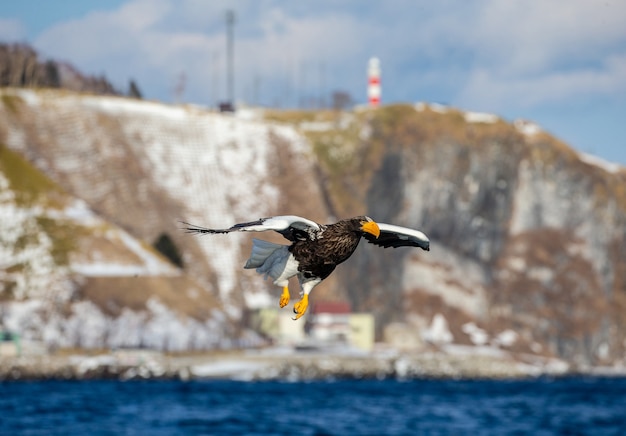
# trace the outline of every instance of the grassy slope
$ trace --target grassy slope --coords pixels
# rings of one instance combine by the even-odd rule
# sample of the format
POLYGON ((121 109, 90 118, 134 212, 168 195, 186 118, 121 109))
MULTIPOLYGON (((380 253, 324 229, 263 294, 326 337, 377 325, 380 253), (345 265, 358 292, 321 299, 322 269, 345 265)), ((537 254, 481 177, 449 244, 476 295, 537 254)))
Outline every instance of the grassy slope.
MULTIPOLYGON (((9 183, 9 188, 14 194, 14 199, 17 207, 25 208, 42 207, 44 211, 51 209, 61 210, 68 202, 68 198, 61 187, 33 166, 18 153, 8 149, 5 145, 0 144, 0 170, 9 183)), ((77 248, 77 239, 82 232, 81 227, 68 220, 50 218, 42 214, 36 217, 37 227, 35 231, 44 233, 52 240, 51 254, 57 265, 69 265, 69 255, 77 248)), ((25 234, 23 241, 25 243, 29 236, 25 234)), ((20 249, 19 243, 16 249, 20 249)))

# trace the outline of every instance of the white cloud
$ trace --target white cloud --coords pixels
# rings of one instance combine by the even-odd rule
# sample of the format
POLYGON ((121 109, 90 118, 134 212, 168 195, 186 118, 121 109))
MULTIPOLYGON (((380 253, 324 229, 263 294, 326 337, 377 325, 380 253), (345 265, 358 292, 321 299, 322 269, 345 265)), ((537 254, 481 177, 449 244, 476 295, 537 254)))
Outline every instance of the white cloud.
MULTIPOLYGON (((85 72, 98 74, 104 72, 116 84, 124 83, 130 76, 137 77, 140 87, 146 84, 150 91, 146 94, 166 99, 173 84, 180 73, 185 72, 190 88, 188 94, 207 100, 213 74, 223 82, 225 57, 224 16, 225 8, 192 1, 177 3, 170 0, 149 1, 133 0, 116 10, 107 12, 94 12, 81 19, 61 23, 47 30, 36 40, 35 45, 48 56, 69 60, 85 72), (197 21, 198 16, 203 16, 212 32, 201 31, 197 21), (188 30, 185 25, 190 19, 192 30, 188 30)), ((338 65, 345 60, 346 53, 357 52, 361 44, 357 22, 349 16, 294 17, 278 7, 269 7, 253 18, 244 12, 235 27, 237 76, 249 82, 262 75, 266 84, 275 84, 289 78, 295 82, 303 67, 317 70, 322 63, 338 65), (247 28, 257 29, 251 33, 247 28)), ((308 82, 319 81, 315 70, 309 73, 308 82)))
POLYGON ((177 76, 184 71, 188 79, 188 99, 209 102, 209 88, 223 88, 225 52, 224 13, 230 7, 236 11, 235 39, 236 85, 239 96, 249 98, 249 89, 255 81, 266 94, 284 92, 284 87, 318 89, 324 81, 328 92, 340 88, 363 97, 367 57, 377 55, 382 59, 384 96, 394 99, 411 99, 430 91, 436 100, 462 103, 465 107, 495 110, 512 104, 525 107, 574 98, 582 94, 606 94, 624 88, 623 60, 626 55, 626 33, 622 29, 626 16, 626 2, 575 0, 510 1, 486 0, 469 3, 453 0, 439 3, 406 1, 368 3, 364 8, 361 1, 286 2, 271 0, 255 1, 131 0, 116 10, 90 13, 81 19, 60 23, 42 33, 34 44, 47 55, 68 60, 89 73, 104 73, 118 85, 133 76, 148 97, 168 99, 177 76))
MULTIPOLYGON (((69 56, 71 60, 80 63, 87 63, 91 62, 106 65, 110 58, 117 59, 121 53, 132 53, 141 56, 141 43, 150 33, 150 28, 161 19, 165 18, 170 8, 169 2, 165 0, 134 0, 113 11, 98 11, 87 14, 84 18, 62 22, 41 33, 35 42, 36 46, 48 53, 63 57, 69 56)), ((154 47, 153 52, 159 51, 154 47)))
POLYGON ((208 49, 211 45, 211 38, 199 33, 173 32, 159 29, 160 25, 167 21, 175 6, 171 0, 133 0, 112 11, 99 11, 88 14, 84 18, 59 23, 40 34, 34 45, 47 56, 67 60, 84 72, 90 74, 104 74, 122 90, 130 77, 137 78, 141 89, 146 84, 148 97, 166 99, 170 97, 169 92, 180 72, 188 65, 199 71, 198 60, 204 68, 208 60, 208 49))
POLYGON ((626 33, 623 29, 626 18, 626 3, 613 1, 598 2, 582 0, 561 1, 557 0, 535 1, 514 0, 505 2, 491 0, 484 3, 469 38, 470 43, 476 46, 480 61, 492 65, 511 74, 538 72, 572 62, 589 62, 605 54, 617 44, 623 45, 626 41, 626 33))
POLYGON ((471 104, 473 107, 486 108, 493 111, 501 111, 507 108, 526 108, 546 103, 565 102, 592 96, 608 96, 621 95, 626 97, 626 55, 608 57, 600 68, 594 68, 576 69, 564 71, 545 71, 540 75, 505 77, 495 72, 480 68, 472 71, 465 87, 458 97, 456 102, 461 105, 471 104))
POLYGON ((240 41, 239 46, 240 53, 245 54, 238 61, 243 68, 259 70, 263 73, 270 74, 278 67, 289 61, 294 62, 306 60, 321 62, 330 62, 338 64, 359 52, 360 41, 358 37, 359 25, 349 17, 295 18, 287 17, 283 11, 275 10, 262 18, 261 27, 264 33, 255 39, 249 38, 240 41))

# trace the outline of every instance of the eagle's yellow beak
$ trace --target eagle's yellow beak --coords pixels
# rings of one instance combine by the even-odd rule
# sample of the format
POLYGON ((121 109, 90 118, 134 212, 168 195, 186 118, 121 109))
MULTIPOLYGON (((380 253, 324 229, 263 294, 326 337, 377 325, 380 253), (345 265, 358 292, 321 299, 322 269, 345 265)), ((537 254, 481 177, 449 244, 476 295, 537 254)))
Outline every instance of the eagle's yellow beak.
POLYGON ((364 223, 363 223, 361 228, 363 232, 369 233, 373 235, 377 238, 379 237, 380 233, 380 229, 376 222, 372 221, 368 221, 364 223))

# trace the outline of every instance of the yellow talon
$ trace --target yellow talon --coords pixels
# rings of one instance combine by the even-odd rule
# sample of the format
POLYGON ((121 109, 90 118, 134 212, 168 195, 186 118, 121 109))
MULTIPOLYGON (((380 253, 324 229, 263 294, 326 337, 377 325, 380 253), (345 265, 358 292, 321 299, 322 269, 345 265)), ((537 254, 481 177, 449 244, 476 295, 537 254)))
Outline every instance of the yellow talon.
POLYGON ((289 302, 290 300, 290 296, 288 288, 288 286, 284 286, 283 289, 279 302, 279 306, 282 308, 286 306, 289 302))
POLYGON ((294 313, 296 313, 296 317, 293 319, 296 320, 303 316, 306 311, 308 307, 308 295, 305 294, 299 302, 295 303, 294 308, 294 313))

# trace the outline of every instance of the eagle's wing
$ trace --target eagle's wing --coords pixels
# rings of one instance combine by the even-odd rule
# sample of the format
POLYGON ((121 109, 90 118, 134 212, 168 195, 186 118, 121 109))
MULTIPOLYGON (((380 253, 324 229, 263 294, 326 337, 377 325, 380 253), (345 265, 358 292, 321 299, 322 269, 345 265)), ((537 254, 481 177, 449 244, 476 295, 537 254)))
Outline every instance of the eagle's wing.
POLYGON ((368 242, 386 248, 391 247, 410 246, 419 247, 429 252, 429 240, 427 236, 420 231, 408 228, 382 223, 377 223, 380 229, 380 234, 378 238, 373 235, 366 233, 364 235, 368 242))
POLYGON ((229 228, 223 229, 211 229, 198 226, 183 222, 185 230, 190 233, 210 234, 227 233, 235 231, 258 232, 272 230, 278 232, 290 241, 295 241, 301 239, 311 239, 315 233, 321 230, 321 226, 315 222, 302 217, 290 215, 280 216, 261 218, 255 221, 236 224, 229 228))

